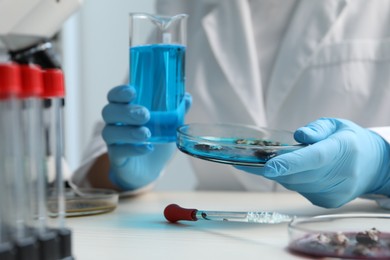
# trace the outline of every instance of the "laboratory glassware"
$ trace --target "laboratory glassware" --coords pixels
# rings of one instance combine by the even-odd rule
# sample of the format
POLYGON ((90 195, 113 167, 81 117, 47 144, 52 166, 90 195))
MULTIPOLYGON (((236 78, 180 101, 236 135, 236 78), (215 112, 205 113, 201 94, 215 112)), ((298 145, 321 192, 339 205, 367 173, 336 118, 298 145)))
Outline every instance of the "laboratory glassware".
POLYGON ((129 50, 130 60, 129 71, 130 83, 136 90, 136 96, 134 103, 144 106, 150 110, 151 116, 149 122, 145 125, 150 129, 152 136, 148 141, 155 142, 171 142, 176 140, 176 128, 184 123, 185 105, 183 101, 185 90, 185 64, 186 42, 186 32, 187 14, 179 14, 171 17, 154 15, 143 13, 131 13, 129 21, 129 50))
POLYGON ((71 185, 72 188, 67 188, 65 196, 66 200, 66 217, 72 217, 79 216, 100 214, 110 212, 114 210, 117 206, 119 198, 119 195, 116 191, 107 189, 87 188, 83 188, 75 187, 72 183, 71 185))
POLYGON ((52 215, 55 219, 54 223, 50 223, 56 231, 59 239, 59 257, 66 259, 73 259, 71 245, 71 230, 66 227, 65 220, 66 215, 65 196, 65 185, 63 173, 64 142, 63 121, 63 105, 65 94, 64 76, 62 70, 58 69, 45 69, 43 72, 43 81, 44 89, 42 97, 51 103, 49 109, 48 107, 49 117, 48 141, 49 155, 54 159, 54 182, 49 184, 48 196, 47 201, 49 210, 56 210, 52 215), (49 206, 54 203, 56 207, 51 207, 49 206))
MULTIPOLYGON (((15 257, 14 253, 10 227, 9 209, 13 206, 9 197, 11 191, 9 185, 7 185, 7 179, 5 174, 6 168, 6 152, 4 142, 5 138, 9 138, 6 128, 8 123, 6 120, 5 114, 7 111, 5 105, 6 99, 9 95, 9 89, 5 85, 9 85, 8 81, 13 79, 7 79, 9 76, 7 71, 1 63, 0 65, 0 142, 4 145, 0 145, 0 259, 9 259, 13 260, 15 257), (8 75, 4 75, 5 72, 8 75)), ((17 85, 11 84, 15 86, 17 85)))
MULTIPOLYGON (((3 199, 0 199, 0 259, 13 260, 15 259, 15 255, 14 252, 11 238, 9 237, 9 233, 8 226, 4 218, 4 215, 6 210, 4 207, 3 203, 3 199)), ((0 183, 0 195, 2 196, 6 196, 6 194, 3 194, 4 189, 3 188, 3 184, 6 184, 4 183, 0 183)))
POLYGON ((25 171, 29 185, 28 193, 28 197, 31 205, 30 222, 29 226, 35 230, 39 247, 40 259, 58 259, 58 246, 56 233, 48 227, 48 215, 46 203, 47 200, 46 195, 47 191, 46 180, 46 174, 44 145, 45 143, 44 139, 43 116, 41 96, 43 92, 43 80, 41 67, 30 64, 28 65, 20 65, 21 87, 21 96, 23 107, 22 111, 23 117, 23 131, 25 146, 25 171))
POLYGON ((48 129, 48 143, 47 148, 50 150, 46 153, 54 160, 54 174, 49 172, 48 174, 54 176, 46 178, 50 182, 48 194, 48 200, 55 200, 57 205, 56 209, 57 225, 60 227, 65 227, 65 201, 64 192, 63 167, 63 155, 64 151, 63 146, 63 109, 62 104, 65 93, 64 90, 63 75, 61 70, 57 69, 48 69, 43 71, 44 93, 41 95, 50 102, 50 106, 48 110, 49 114, 48 121, 49 128, 48 129))
POLYGON ((78 216, 105 213, 111 211, 116 208, 119 196, 116 191, 103 189, 94 189, 90 188, 86 189, 77 187, 70 182, 66 183, 63 177, 64 162, 63 129, 63 112, 65 92, 64 75, 60 69, 47 69, 43 71, 44 89, 45 90, 43 96, 46 100, 46 122, 49 139, 48 149, 47 153, 50 161, 49 165, 54 165, 54 167, 48 167, 55 174, 49 174, 48 181, 48 198, 47 203, 49 216, 57 220, 56 226, 62 231, 68 231, 65 227, 65 218, 69 216, 78 216))
POLYGON ((290 222, 288 227, 289 235, 289 248, 292 252, 306 255, 312 258, 317 258, 358 259, 390 259, 390 218, 388 214, 352 214, 339 214, 302 218, 297 218, 290 222))
POLYGON ((0 108, 1 114, 0 123, 2 126, 1 155, 4 156, 2 160, 4 172, 0 173, 6 185, 7 195, 3 200, 6 204, 7 208, 4 217, 4 222, 9 230, 14 247, 17 259, 38 259, 38 253, 36 245, 36 239, 29 225, 31 211, 27 198, 29 186, 28 180, 25 173, 23 152, 24 148, 24 140, 22 132, 22 102, 20 98, 21 90, 20 73, 20 69, 18 65, 13 63, 0 64, 0 108))
POLYGON ((177 145, 180 151, 192 156, 206 160, 227 164, 238 165, 262 167, 270 159, 279 155, 300 149, 306 146, 295 141, 292 132, 281 130, 275 130, 263 127, 232 124, 210 124, 195 123, 180 126, 177 130, 177 145))
POLYGON ((164 216, 168 221, 173 223, 184 220, 187 221, 194 221, 203 220, 214 221, 237 222, 243 222, 265 224, 276 224, 285 222, 289 222, 294 218, 289 215, 276 212, 261 211, 255 212, 251 211, 251 212, 224 211, 215 211, 203 210, 184 208, 176 204, 169 204, 164 210, 164 216))

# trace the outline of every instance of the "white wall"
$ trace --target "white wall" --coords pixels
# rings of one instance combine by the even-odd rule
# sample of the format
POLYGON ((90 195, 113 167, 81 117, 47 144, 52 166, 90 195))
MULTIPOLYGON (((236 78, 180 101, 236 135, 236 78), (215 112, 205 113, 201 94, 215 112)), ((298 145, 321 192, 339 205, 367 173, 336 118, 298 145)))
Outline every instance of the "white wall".
MULTIPOLYGON (((80 165, 82 154, 91 136, 95 122, 101 120, 101 110, 106 103, 106 94, 112 87, 124 83, 128 72, 128 13, 133 12, 142 12, 155 13, 154 4, 156 0, 116 0, 112 1, 102 0, 85 0, 81 10, 67 21, 62 32, 63 65, 66 78, 67 92, 66 117, 66 156, 72 171, 80 165)), ((186 156, 178 153, 173 162, 169 165, 166 176, 159 183, 159 189, 184 189, 194 187, 194 178, 186 156)))

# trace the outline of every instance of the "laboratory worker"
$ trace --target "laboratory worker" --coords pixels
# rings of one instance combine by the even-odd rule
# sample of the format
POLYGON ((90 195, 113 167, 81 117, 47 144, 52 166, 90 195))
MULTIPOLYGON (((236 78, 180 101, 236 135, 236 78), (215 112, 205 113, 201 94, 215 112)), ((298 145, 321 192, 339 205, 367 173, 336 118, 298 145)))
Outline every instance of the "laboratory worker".
MULTIPOLYGON (((386 126, 390 126, 390 0, 329 0, 323 1, 301 0, 196 0, 158 0, 157 13, 169 15, 180 13, 189 13, 186 86, 192 97, 187 96, 186 101, 189 108, 186 118, 186 122, 229 123, 263 126, 293 131, 297 141, 310 145, 298 151, 273 158, 264 168, 236 167, 190 158, 197 180, 197 189, 220 190, 283 191, 292 190, 300 193, 312 203, 324 207, 338 207, 359 196, 380 195, 379 204, 386 205, 390 194, 389 149, 390 131, 386 126)), ((132 86, 119 86, 112 89, 108 94, 108 103, 103 111, 104 127, 102 140, 99 128, 85 163, 73 177, 74 184, 85 186, 113 187, 127 193, 137 193, 150 188, 158 179, 175 149, 173 145, 128 147, 124 150, 115 150, 115 143, 147 139, 150 133, 143 125, 148 116, 148 110, 131 102, 135 94, 132 86), (126 132, 119 133, 111 123, 123 120, 130 125, 126 132), (122 104, 123 114, 131 114, 130 120, 122 117, 109 108, 122 104), (141 167, 151 168, 146 176, 138 174, 141 167)))

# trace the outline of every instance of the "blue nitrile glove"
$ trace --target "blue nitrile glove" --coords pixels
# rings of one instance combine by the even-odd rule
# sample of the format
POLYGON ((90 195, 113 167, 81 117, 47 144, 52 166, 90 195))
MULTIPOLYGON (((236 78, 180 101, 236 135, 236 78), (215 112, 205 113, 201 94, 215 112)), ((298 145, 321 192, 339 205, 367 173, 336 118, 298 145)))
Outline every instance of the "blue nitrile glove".
POLYGON ((390 195, 390 148, 388 143, 377 134, 367 129, 363 128, 348 120, 329 118, 322 118, 298 129, 293 135, 297 142, 310 145, 301 149, 274 157, 266 163, 264 168, 246 167, 236 167, 248 172, 264 176, 281 184, 288 189, 299 192, 314 204, 322 207, 331 208, 338 207, 364 194, 379 194, 390 195))
MULTIPOLYGON (((124 191, 133 190, 146 186, 157 179, 160 175, 162 170, 174 153, 176 149, 175 142, 154 144, 144 143, 151 135, 150 130, 143 125, 147 123, 150 118, 150 113, 148 109, 142 106, 130 103, 134 100, 136 93, 134 87, 126 85, 121 85, 110 90, 107 97, 109 102, 103 109, 102 115, 106 125, 102 133, 103 138, 107 145, 110 162, 110 180, 117 186, 124 191)), ((191 95, 187 93, 184 98, 186 112, 190 108, 192 101, 191 95)))

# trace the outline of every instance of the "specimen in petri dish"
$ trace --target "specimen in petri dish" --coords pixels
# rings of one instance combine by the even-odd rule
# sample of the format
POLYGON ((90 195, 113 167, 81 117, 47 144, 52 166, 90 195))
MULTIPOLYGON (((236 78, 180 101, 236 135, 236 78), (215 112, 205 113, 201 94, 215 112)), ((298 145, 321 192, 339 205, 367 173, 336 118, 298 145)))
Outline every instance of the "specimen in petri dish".
POLYGON ((295 141, 291 132, 280 130, 274 130, 262 127, 240 125, 218 124, 188 124, 177 129, 177 147, 183 152, 192 156, 206 160, 223 163, 237 165, 263 166, 268 160, 276 156, 297 150, 306 146, 295 141))
POLYGON ((310 234, 294 241, 289 246, 292 251, 303 253, 314 256, 322 256, 353 259, 390 259, 390 233, 385 233, 380 231, 373 227, 372 229, 359 232, 337 232, 310 234))
POLYGON ((306 255, 313 257, 328 257, 348 259, 390 259, 390 217, 386 214, 340 214, 336 215, 327 215, 308 218, 294 219, 289 225, 289 249, 293 252, 306 255))

